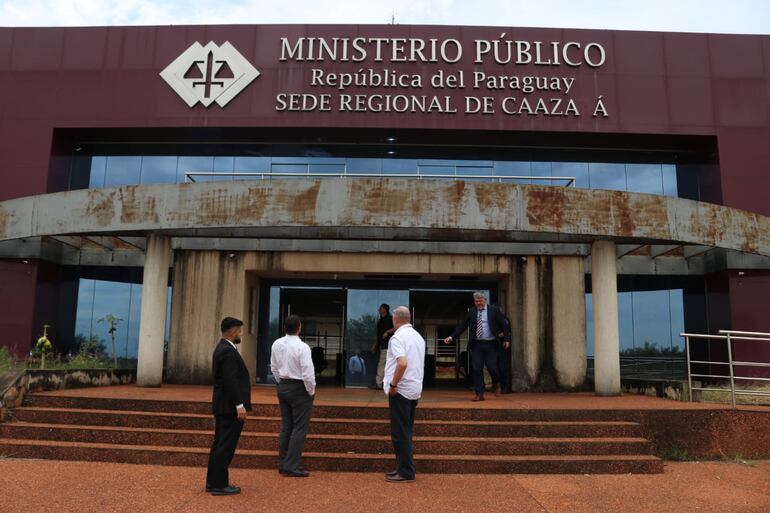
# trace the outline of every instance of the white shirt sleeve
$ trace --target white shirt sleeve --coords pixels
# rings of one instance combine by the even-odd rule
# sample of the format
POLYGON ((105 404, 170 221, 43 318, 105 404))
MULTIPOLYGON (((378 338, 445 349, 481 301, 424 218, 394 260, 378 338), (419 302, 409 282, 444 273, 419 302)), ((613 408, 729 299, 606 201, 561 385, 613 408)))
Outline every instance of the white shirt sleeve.
POLYGON ((272 374, 277 384, 280 380, 278 375, 278 371, 279 365, 278 358, 277 344, 274 343, 271 350, 271 361, 270 365, 272 374))
POLYGON ((315 377, 315 371, 312 359, 310 346, 304 345, 301 356, 301 372, 305 387, 309 395, 313 396, 315 393, 316 384, 315 377))
POLYGON ((406 349, 403 341, 399 338, 394 336, 390 340, 389 344, 390 352, 394 359, 406 356, 406 349))

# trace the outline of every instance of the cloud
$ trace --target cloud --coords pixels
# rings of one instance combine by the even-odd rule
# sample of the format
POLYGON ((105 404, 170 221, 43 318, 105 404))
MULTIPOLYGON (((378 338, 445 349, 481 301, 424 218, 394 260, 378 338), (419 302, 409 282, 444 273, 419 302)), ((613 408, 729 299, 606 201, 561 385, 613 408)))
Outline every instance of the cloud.
POLYGON ((381 0, 377 1, 345 0, 326 1, 318 0, 200 0, 196 1, 144 0, 0 0, 0 26, 154 25, 298 23, 325 24, 388 24, 393 16, 398 24, 483 25, 490 26, 579 28, 770 34, 770 0, 644 0, 473 0, 381 0))

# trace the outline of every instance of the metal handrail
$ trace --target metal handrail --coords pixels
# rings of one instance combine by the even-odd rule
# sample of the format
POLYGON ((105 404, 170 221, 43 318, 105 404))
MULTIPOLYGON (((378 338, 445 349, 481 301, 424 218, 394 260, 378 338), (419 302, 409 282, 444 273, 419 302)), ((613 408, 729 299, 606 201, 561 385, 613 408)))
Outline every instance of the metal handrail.
POLYGON ((387 174, 367 173, 350 173, 346 171, 339 173, 291 173, 269 172, 203 172, 193 171, 185 172, 185 183, 196 183, 195 176, 236 177, 258 177, 263 180, 267 178, 393 178, 429 179, 482 180, 496 181, 500 183, 511 180, 546 180, 552 182, 565 182, 565 187, 576 187, 576 178, 568 176, 554 176, 546 177, 518 175, 501 176, 495 175, 468 175, 446 174, 402 173, 387 174))
POLYGON ((728 390, 715 388, 701 387, 692 387, 692 377, 730 379, 731 406, 736 409, 736 395, 770 396, 770 392, 735 390, 735 380, 758 381, 766 381, 770 382, 770 378, 735 376, 735 367, 747 366, 751 367, 770 368, 770 363, 760 362, 734 361, 732 343, 735 340, 765 342, 770 342, 770 333, 729 330, 719 330, 719 335, 680 333, 685 341, 687 367, 689 398, 691 403, 693 399, 693 390, 727 392, 728 390), (709 340, 721 340, 726 341, 728 357, 728 361, 713 361, 691 360, 690 339, 709 340), (719 365, 727 365, 730 374, 720 375, 692 373, 692 363, 698 364, 719 365))

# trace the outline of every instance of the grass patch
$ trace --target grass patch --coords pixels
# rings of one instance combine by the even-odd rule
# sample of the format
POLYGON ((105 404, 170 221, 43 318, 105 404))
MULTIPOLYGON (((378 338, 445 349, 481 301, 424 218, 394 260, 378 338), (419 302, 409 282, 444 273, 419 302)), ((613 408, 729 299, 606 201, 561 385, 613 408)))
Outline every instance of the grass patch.
MULTIPOLYGON (((731 400, 730 388, 729 383, 716 384, 706 385, 710 388, 717 388, 725 391, 704 391, 700 392, 700 401, 705 402, 720 403, 729 404, 731 400)), ((745 405, 765 405, 770 406, 770 396, 754 395, 736 395, 736 404, 745 405)), ((766 382, 736 382, 736 391, 746 391, 770 393, 770 385, 766 382)))
POLYGON ((0 347, 0 374, 23 367, 23 364, 11 355, 6 347, 0 347))
POLYGON ((680 447, 676 444, 671 444, 661 457, 665 460, 682 462, 689 461, 695 461, 695 458, 691 457, 686 450, 680 447))

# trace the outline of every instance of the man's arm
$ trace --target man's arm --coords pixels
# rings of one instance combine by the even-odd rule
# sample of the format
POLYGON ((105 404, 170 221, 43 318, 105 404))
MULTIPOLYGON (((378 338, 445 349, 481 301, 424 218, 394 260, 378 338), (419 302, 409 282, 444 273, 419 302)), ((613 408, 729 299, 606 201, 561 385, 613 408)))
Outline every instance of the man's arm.
POLYGON ((312 361, 312 357, 310 347, 306 346, 302 350, 300 365, 301 366, 302 378, 307 392, 310 396, 314 396, 316 387, 315 373, 315 369, 312 361))
POLYGON ((394 396, 397 392, 397 386, 404 374, 408 366, 408 364, 406 356, 400 356, 396 358, 396 365, 391 383, 390 384, 389 394, 394 396))
POLYGON ((235 407, 239 420, 245 420, 246 416, 246 411, 239 390, 238 376, 239 370, 237 355, 230 351, 225 351, 223 355, 222 369, 223 383, 225 389, 228 395, 233 398, 235 407))
POLYGON ((278 368, 277 353, 276 348, 274 343, 271 349, 271 360, 270 362, 271 372, 276 382, 276 383, 280 383, 280 379, 277 374, 278 368))
POLYGON ((450 336, 444 339, 444 343, 448 344, 453 340, 457 340, 463 332, 467 329, 470 324, 470 311, 466 316, 464 320, 461 321, 450 336))
POLYGON ((497 320, 497 322, 501 325, 504 338, 503 342, 503 346, 506 350, 510 344, 511 340, 511 328, 510 323, 507 317, 503 314, 499 308, 495 308, 497 320))

